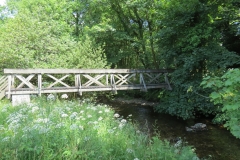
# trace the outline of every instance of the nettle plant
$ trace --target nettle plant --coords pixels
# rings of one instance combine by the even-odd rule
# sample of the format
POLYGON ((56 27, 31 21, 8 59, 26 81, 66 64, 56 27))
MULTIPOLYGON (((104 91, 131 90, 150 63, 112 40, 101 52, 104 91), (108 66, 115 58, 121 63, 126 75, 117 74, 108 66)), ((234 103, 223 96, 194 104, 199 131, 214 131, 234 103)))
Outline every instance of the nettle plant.
POLYGON ((218 105, 218 107, 222 107, 222 115, 220 115, 222 121, 225 121, 225 125, 235 137, 240 138, 240 77, 240 70, 238 69, 230 69, 221 77, 212 77, 208 76, 204 78, 203 82, 200 84, 205 88, 210 88, 214 90, 210 95, 211 101, 213 101, 215 105, 218 105))

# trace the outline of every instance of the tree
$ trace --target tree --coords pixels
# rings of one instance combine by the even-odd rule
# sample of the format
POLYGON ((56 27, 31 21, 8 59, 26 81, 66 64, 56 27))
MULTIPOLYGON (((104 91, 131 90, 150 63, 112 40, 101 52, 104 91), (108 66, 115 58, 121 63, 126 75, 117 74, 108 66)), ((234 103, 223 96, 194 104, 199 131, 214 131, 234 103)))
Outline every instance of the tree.
POLYGON ((156 1, 143 0, 137 1, 110 0, 94 1, 89 1, 85 0, 78 4, 79 7, 75 9, 76 20, 78 27, 78 33, 90 35, 91 37, 95 38, 97 43, 103 45, 109 62, 112 63, 112 67, 133 68, 160 68, 158 56, 159 56, 156 45, 157 46, 154 40, 156 32, 159 28, 155 25, 157 24, 156 17, 157 10, 156 1))
POLYGON ((83 41, 76 41, 72 34, 73 29, 65 19, 68 17, 64 11, 66 3, 65 1, 58 3, 54 0, 51 1, 39 0, 29 2, 25 1, 17 2, 15 5, 17 9, 17 13, 13 18, 9 18, 1 27, 0 36, 0 56, 2 57, 0 61, 1 68, 9 68, 7 67, 16 68, 103 68, 107 66, 107 62, 105 58, 104 50, 98 46, 88 38, 83 41), (47 2, 50 5, 46 5, 47 2))
POLYGON ((225 123, 225 125, 235 137, 240 138, 240 107, 240 78, 239 80, 240 74, 240 70, 238 69, 231 69, 226 72, 223 76, 219 77, 216 76, 212 77, 208 76, 204 78, 203 82, 200 84, 205 88, 209 88, 213 89, 213 91, 210 95, 211 101, 220 108, 222 112, 217 115, 215 119, 218 123, 225 123))
POLYGON ((159 36, 159 42, 158 42, 166 67, 172 67, 176 70, 172 73, 171 82, 173 85, 173 90, 160 95, 162 102, 160 106, 156 107, 156 111, 164 112, 179 116, 185 119, 194 117, 196 111, 205 114, 215 114, 217 111, 209 101, 208 96, 211 90, 203 90, 200 86, 202 79, 205 75, 217 75, 222 73, 226 70, 227 66, 230 66, 238 61, 239 57, 235 53, 228 50, 222 45, 223 40, 222 38, 223 28, 219 27, 221 24, 218 19, 225 19, 225 17, 231 17, 236 14, 236 9, 232 4, 233 1, 224 2, 226 1, 194 0, 185 0, 184 3, 175 0, 163 1, 159 2, 161 6, 161 11, 159 16, 160 20, 161 29, 158 34, 159 36), (223 10, 228 10, 227 16, 223 14, 223 10))

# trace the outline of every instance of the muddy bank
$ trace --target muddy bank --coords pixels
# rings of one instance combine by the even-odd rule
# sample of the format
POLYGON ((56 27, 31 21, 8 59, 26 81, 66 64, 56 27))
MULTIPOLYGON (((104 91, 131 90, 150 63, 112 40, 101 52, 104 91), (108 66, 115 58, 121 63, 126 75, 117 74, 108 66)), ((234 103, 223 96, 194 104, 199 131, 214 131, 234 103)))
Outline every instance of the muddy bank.
POLYGON ((118 98, 114 98, 114 99, 110 101, 115 102, 123 104, 134 104, 144 106, 155 106, 159 104, 158 102, 152 102, 146 101, 142 99, 133 98, 133 99, 118 98))

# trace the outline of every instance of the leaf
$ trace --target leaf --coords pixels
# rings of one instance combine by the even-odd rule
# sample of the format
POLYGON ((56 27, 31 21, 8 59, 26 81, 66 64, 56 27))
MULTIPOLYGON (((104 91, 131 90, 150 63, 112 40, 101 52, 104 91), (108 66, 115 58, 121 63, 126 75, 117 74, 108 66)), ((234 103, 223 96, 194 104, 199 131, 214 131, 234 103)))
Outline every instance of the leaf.
POLYGON ((226 80, 224 84, 226 85, 224 86, 231 86, 233 83, 233 81, 229 79, 227 81, 226 80))
POLYGON ((221 98, 221 95, 220 94, 216 92, 212 92, 210 95, 211 98, 214 99, 221 98))
POLYGON ((231 110, 238 110, 236 109, 240 108, 240 104, 239 103, 236 103, 232 104, 228 104, 224 105, 223 110, 222 108, 223 111, 228 110, 228 111, 231 110))

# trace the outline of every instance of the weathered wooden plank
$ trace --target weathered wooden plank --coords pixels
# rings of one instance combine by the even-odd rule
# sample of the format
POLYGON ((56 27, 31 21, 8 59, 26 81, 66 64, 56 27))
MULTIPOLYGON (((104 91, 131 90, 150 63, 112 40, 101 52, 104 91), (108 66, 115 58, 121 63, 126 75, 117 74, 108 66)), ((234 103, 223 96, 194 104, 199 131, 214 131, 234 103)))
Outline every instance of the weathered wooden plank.
MULTIPOLYGON (((58 88, 52 89, 54 88, 46 89, 42 89, 42 93, 64 93, 75 92, 79 92, 79 88, 77 87, 66 88, 62 87, 63 88, 58 88)), ((82 92, 100 91, 112 91, 113 89, 113 87, 112 86, 100 87, 102 86, 84 88, 82 85, 82 92)), ((137 89, 141 90, 143 86, 141 85, 130 85, 132 86, 126 85, 122 85, 124 86, 117 86, 116 91, 119 90, 127 90, 132 89, 130 90, 137 89)), ((11 90, 11 94, 38 94, 38 90, 27 90, 21 89, 23 90, 11 90)), ((148 84, 146 87, 147 89, 160 88, 167 88, 168 86, 164 83, 165 84, 153 85, 149 86, 148 84)), ((6 94, 9 94, 7 91, 6 94)))
POLYGON ((98 80, 102 78, 104 75, 97 75, 94 77, 89 76, 91 75, 83 74, 84 77, 90 80, 88 81, 84 84, 82 85, 85 86, 89 86, 94 83, 100 86, 104 86, 105 85, 98 81, 98 80))
POLYGON ((38 95, 41 96, 42 84, 42 74, 38 74, 38 95))
POLYGON ((165 78, 164 76, 165 80, 165 81, 168 86, 168 88, 166 89, 171 90, 172 90, 171 86, 168 79, 167 74, 164 74, 165 78))
POLYGON ((8 92, 7 90, 8 97, 11 97, 11 94, 37 94, 41 95, 43 93, 58 93, 77 92, 82 96, 82 92, 95 91, 103 91, 112 90, 115 94, 119 90, 139 89, 145 91, 150 88, 160 88, 171 89, 170 83, 167 78, 168 70, 147 70, 125 69, 4 69, 8 75, 8 92), (51 83, 48 87, 44 88, 42 85, 43 81, 42 76, 44 74, 56 81, 51 83), (71 86, 66 82, 62 81, 70 75, 75 76, 75 86, 71 86), (135 76, 140 76, 140 82, 136 82, 139 84, 133 84, 130 79, 135 76), (14 88, 14 78, 16 75, 21 81, 17 88, 14 88), (87 80, 82 86, 81 79, 81 75, 85 77, 87 80), (31 80, 35 74, 38 74, 38 81, 32 82, 36 79, 31 80), (102 82, 104 76, 106 76, 106 84, 102 82), (64 86, 56 87, 53 86, 59 83, 64 86), (56 78, 57 73, 61 75, 61 78, 56 78), (21 88, 26 84, 30 88, 21 88), (37 84, 37 87, 32 84, 37 84), (22 74, 18 73, 22 71, 22 74), (30 76, 24 76, 28 74, 30 76), (157 87, 160 85, 162 87, 157 87), (110 79, 108 78, 110 75, 110 79))
POLYGON ((170 73, 174 71, 170 69, 160 69, 156 70, 146 69, 140 70, 142 69, 4 69, 4 74, 72 74, 70 73, 78 74, 76 73, 82 74, 99 73, 109 73, 107 74, 116 73, 160 73, 158 72, 165 73, 170 73))
POLYGON ((9 96, 7 96, 9 100, 11 97, 11 88, 12 82, 11 84, 12 80, 12 75, 8 75, 8 94, 7 95, 9 96))
POLYGON ((5 82, 1 84, 0 89, 0 91, 5 90, 6 90, 6 89, 8 85, 8 81, 5 81, 5 82))
POLYGON ((159 74, 152 76, 148 74, 145 75, 147 75, 151 78, 149 82, 148 80, 148 83, 151 83, 155 81, 155 79, 156 81, 158 77, 159 78, 162 74, 163 73, 159 73, 159 74))
POLYGON ((47 88, 50 88, 54 86, 55 84, 60 83, 66 87, 70 87, 70 86, 63 82, 61 81, 63 80, 69 76, 69 74, 68 74, 64 76, 59 79, 49 74, 47 74, 47 76, 53 79, 54 81, 55 79, 55 82, 49 85, 47 88))
MULTIPOLYGON (((30 88, 35 88, 35 87, 31 82, 30 84, 30 80, 35 76, 35 74, 31 74, 26 78, 21 75, 15 75, 20 81, 21 79, 21 84, 20 84, 15 88, 22 88, 25 84, 30 88)), ((13 81, 12 83, 14 83, 13 81)))
POLYGON ((145 83, 144 78, 142 73, 140 73, 140 84, 142 84, 144 88, 145 89, 140 89, 142 90, 146 92, 147 92, 147 88, 145 83))
POLYGON ((110 77, 111 80, 110 80, 112 88, 113 93, 116 94, 117 94, 117 89, 115 81, 114 74, 111 74, 110 77))
POLYGON ((6 81, 7 81, 7 76, 4 76, 0 77, 0 85, 6 81))
POLYGON ((8 84, 8 80, 7 82, 8 77, 7 76, 3 76, 1 77, 0 78, 0 98, 1 100, 4 96, 5 98, 5 92, 7 88, 8 84))
POLYGON ((9 78, 6 76, 4 76, 0 78, 0 91, 3 90, 5 90, 7 86, 8 82, 7 79, 9 78))
POLYGON ((125 83, 126 84, 134 84, 129 80, 133 77, 137 75, 134 73, 129 76, 129 74, 128 74, 124 76, 123 76, 119 74, 119 76, 117 76, 119 80, 116 82, 116 85, 121 85, 125 83))

